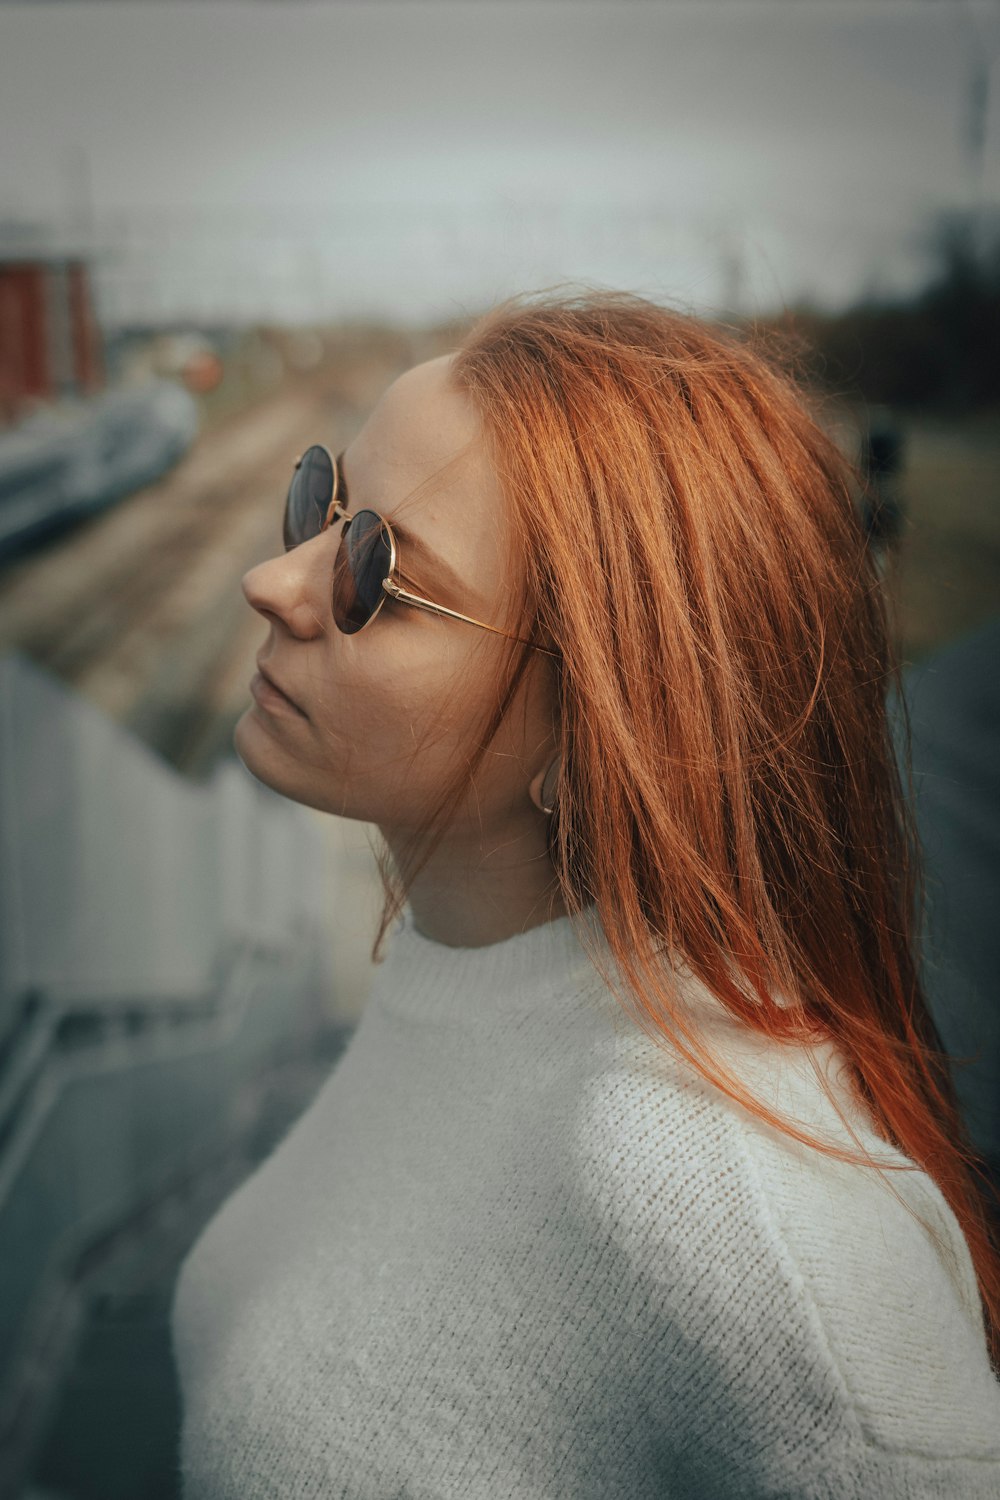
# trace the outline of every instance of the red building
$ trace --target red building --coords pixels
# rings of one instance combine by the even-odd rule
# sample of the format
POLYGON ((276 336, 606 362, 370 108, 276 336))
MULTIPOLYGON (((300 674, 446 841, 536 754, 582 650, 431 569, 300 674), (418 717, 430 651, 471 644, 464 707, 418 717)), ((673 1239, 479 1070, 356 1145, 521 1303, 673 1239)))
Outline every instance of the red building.
POLYGON ((32 405, 66 395, 89 394, 105 385, 101 338, 94 311, 88 263, 81 254, 6 248, 0 239, 0 422, 11 422, 32 405))

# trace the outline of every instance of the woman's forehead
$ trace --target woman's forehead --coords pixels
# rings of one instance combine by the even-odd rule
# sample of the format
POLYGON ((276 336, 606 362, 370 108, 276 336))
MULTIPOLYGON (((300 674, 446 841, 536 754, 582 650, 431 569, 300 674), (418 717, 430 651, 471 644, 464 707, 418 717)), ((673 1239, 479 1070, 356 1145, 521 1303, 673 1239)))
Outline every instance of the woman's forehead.
POLYGON ((478 416, 468 396, 454 385, 449 378, 451 356, 443 356, 411 368, 395 380, 383 394, 366 423, 382 457, 395 468, 407 469, 420 474, 421 482, 463 453, 474 461, 479 444, 480 428, 478 416))
POLYGON ((406 371, 386 390, 361 430, 344 453, 343 471, 350 510, 373 507, 391 521, 395 519, 467 581, 467 600, 488 607, 505 581, 508 543, 500 494, 481 436, 481 425, 469 397, 449 381, 450 356, 442 356, 406 371))

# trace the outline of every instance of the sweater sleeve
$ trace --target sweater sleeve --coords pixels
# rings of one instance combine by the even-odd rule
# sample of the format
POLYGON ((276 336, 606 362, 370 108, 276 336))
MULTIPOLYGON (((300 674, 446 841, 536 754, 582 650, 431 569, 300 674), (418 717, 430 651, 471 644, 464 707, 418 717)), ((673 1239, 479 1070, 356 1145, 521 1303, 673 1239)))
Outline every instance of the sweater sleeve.
POLYGON ((968 1301, 969 1254, 956 1223, 924 1173, 893 1173, 945 1233, 940 1246, 871 1169, 840 1163, 758 1122, 667 1054, 653 1048, 639 1061, 621 1062, 592 1083, 580 1102, 575 1138, 575 1188, 585 1229, 601 1246, 601 1289, 609 1368, 632 1388, 637 1433, 661 1470, 663 1491, 736 1500, 783 1496, 803 1500, 955 1496, 996 1500, 1000 1493, 1000 1389, 988 1364, 981 1315, 968 1301))

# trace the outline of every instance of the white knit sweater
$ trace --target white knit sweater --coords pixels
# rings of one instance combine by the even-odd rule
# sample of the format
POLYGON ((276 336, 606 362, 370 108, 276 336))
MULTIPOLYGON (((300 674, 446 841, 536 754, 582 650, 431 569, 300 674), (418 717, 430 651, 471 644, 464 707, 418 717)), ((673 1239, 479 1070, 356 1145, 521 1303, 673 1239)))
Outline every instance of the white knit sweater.
MULTIPOLYGON (((453 949, 424 938, 407 909, 394 931, 358 1028, 328 1082, 274 1153, 220 1209, 184 1263, 175 1295, 173 1333, 185 1411, 180 1457, 187 1500, 674 1500, 891 1500, 1000 1498, 1000 1386, 990 1371, 969 1249, 935 1185, 921 1172, 886 1174, 940 1238, 940 1243, 901 1206, 872 1169, 839 1164, 760 1124, 638 1031, 589 964, 569 916, 482 949, 453 949)), ((848 1141, 804 1054, 755 1040, 690 978, 683 991, 708 1040, 771 1104, 829 1136, 848 1141)), ((864 1140, 888 1160, 901 1160, 855 1115, 864 1140)), ((814 1057, 828 1070, 836 1057, 820 1048, 814 1057)))

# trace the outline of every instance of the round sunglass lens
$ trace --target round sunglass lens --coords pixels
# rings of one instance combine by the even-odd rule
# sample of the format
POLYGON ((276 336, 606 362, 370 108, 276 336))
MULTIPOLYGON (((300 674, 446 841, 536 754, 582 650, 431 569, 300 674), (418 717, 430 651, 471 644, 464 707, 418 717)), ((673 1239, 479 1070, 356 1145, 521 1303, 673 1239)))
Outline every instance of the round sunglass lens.
POLYGON ((382 580, 389 574, 392 558, 390 539, 381 519, 374 511, 362 510, 351 516, 346 522, 334 565, 333 612, 336 625, 344 633, 355 633, 370 621, 383 599, 382 580))
POLYGON ((306 451, 294 473, 287 497, 284 524, 284 544, 286 549, 317 536, 323 525, 333 493, 333 466, 330 456, 322 446, 314 445, 306 451))

